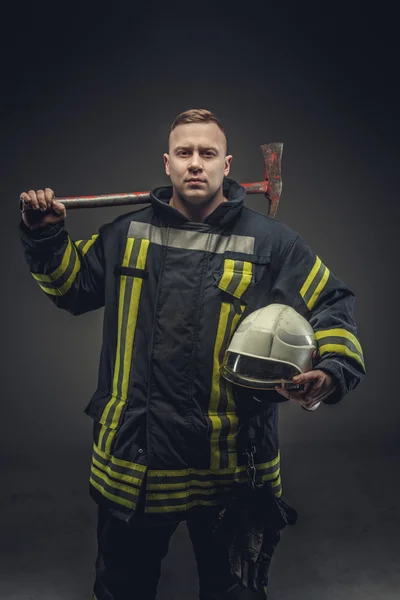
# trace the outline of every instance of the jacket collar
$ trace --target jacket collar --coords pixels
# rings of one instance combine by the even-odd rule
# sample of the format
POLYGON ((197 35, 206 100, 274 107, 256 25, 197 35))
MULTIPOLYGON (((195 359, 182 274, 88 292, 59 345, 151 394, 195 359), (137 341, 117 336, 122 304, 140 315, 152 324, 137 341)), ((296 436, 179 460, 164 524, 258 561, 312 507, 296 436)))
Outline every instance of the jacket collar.
MULTIPOLYGON (((223 187, 223 194, 228 201, 222 203, 209 215, 205 218, 204 225, 223 226, 227 224, 235 218, 242 209, 246 192, 244 188, 234 180, 228 178, 224 178, 223 187)), ((153 208, 162 218, 167 220, 172 223, 183 225, 191 221, 176 209, 170 206, 169 202, 172 196, 172 186, 164 186, 156 188, 150 192, 150 198, 153 208)))

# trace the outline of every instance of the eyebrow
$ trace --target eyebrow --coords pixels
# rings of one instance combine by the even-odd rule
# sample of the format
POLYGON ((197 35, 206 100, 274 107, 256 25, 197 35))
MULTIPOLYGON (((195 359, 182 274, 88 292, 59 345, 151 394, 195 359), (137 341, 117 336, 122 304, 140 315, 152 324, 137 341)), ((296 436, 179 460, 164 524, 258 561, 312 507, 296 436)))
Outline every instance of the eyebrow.
MULTIPOLYGON (((190 145, 181 145, 174 148, 174 152, 176 152, 183 149, 184 150, 190 150, 194 147, 190 145)), ((200 146, 200 150, 212 150, 218 153, 219 152, 218 148, 217 148, 213 146, 200 146)))

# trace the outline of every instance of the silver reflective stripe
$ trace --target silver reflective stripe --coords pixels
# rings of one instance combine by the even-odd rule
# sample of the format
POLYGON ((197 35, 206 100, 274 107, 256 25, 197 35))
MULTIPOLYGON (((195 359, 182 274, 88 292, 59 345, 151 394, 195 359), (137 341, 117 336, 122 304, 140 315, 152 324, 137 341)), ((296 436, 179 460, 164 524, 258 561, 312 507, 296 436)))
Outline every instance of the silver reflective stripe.
POLYGON ((254 254, 254 250, 255 238, 246 236, 233 235, 227 236, 211 233, 204 233, 197 231, 158 227, 145 223, 132 221, 129 228, 128 237, 147 239, 153 244, 174 248, 190 250, 205 251, 218 254, 222 254, 227 251, 236 252, 240 252, 246 254, 254 254))

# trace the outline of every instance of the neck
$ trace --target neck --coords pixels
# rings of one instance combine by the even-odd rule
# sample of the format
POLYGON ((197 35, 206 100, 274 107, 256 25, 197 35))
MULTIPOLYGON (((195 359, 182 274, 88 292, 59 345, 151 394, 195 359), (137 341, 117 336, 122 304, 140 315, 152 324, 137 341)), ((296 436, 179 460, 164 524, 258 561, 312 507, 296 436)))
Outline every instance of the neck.
POLYGON ((173 207, 180 212, 191 221, 199 223, 203 222, 221 203, 229 201, 223 196, 222 189, 208 202, 202 205, 194 205, 184 199, 177 194, 175 189, 173 189, 173 194, 170 200, 169 205, 173 207))

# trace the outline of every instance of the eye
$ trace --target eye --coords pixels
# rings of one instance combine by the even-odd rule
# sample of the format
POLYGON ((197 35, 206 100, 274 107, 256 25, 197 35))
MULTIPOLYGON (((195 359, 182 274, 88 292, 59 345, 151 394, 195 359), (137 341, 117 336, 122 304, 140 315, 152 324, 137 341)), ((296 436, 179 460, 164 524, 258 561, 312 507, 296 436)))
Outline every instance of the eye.
POLYGON ((212 151, 207 151, 204 153, 206 157, 211 158, 215 156, 215 153, 212 151))

